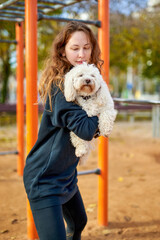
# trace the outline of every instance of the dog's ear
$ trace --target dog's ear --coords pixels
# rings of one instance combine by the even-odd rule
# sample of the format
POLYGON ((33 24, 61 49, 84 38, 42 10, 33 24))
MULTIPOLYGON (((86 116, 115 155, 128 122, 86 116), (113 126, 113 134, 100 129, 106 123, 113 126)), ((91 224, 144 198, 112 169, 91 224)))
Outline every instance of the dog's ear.
POLYGON ((72 73, 71 75, 69 71, 65 76, 64 83, 64 95, 66 99, 66 101, 70 102, 75 100, 76 96, 76 90, 74 89, 73 82, 73 78, 72 73))

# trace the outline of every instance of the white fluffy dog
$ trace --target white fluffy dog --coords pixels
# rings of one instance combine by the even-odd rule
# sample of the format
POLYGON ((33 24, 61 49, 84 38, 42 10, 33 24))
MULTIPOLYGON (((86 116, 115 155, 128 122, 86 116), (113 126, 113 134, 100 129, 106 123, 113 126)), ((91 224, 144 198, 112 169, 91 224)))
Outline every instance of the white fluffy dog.
MULTIPOLYGON (((77 65, 70 70, 65 76, 64 85, 64 94, 66 101, 71 102, 69 101, 75 102, 83 108, 86 112, 89 117, 94 116, 98 116, 99 122, 98 128, 99 128, 100 135, 107 137, 111 133, 116 116, 117 112, 114 108, 114 103, 111 96, 108 88, 99 71, 97 67, 92 64, 82 63, 84 64, 77 65)), ((80 157, 80 162, 83 163, 85 162, 90 149, 90 141, 86 141, 81 139, 72 132, 71 133, 71 141, 74 147, 76 148, 75 153, 77 157, 80 157)))

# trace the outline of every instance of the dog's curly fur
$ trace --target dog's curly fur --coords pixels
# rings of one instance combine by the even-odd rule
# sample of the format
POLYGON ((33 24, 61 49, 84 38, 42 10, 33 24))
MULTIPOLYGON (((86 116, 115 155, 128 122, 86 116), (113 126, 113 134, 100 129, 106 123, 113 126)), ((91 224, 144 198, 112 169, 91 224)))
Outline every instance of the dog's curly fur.
MULTIPOLYGON (((67 101, 74 101, 82 107, 86 112, 89 117, 94 116, 98 116, 99 120, 99 126, 98 124, 99 131, 102 136, 108 137, 112 130, 113 126, 116 116, 117 112, 114 108, 114 103, 111 96, 108 88, 99 71, 97 67, 92 64, 83 63, 74 67, 65 75, 64 86, 64 95, 67 101)), ((90 141, 86 141, 81 139, 72 132, 71 133, 71 141, 73 145, 76 149, 75 152, 76 156, 80 158, 81 163, 85 162, 90 149, 90 141)))

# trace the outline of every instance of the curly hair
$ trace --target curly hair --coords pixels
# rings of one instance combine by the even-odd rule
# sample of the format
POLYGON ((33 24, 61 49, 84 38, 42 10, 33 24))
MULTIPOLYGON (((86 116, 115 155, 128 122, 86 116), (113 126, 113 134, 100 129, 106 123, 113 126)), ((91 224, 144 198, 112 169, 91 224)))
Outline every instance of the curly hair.
POLYGON ((47 59, 45 63, 45 67, 42 73, 38 88, 41 99, 43 103, 44 104, 45 104, 47 96, 49 96, 50 107, 52 110, 51 101, 51 97, 52 88, 53 84, 56 84, 62 91, 64 80, 64 76, 70 69, 72 67, 70 63, 63 54, 65 50, 65 47, 74 32, 79 31, 83 31, 89 38, 91 43, 92 51, 90 61, 89 63, 95 64, 95 65, 101 72, 101 67, 103 64, 103 62, 100 57, 101 52, 96 38, 90 28, 86 25, 82 23, 74 21, 70 22, 69 22, 57 36, 53 42, 50 55, 48 59, 47 59))

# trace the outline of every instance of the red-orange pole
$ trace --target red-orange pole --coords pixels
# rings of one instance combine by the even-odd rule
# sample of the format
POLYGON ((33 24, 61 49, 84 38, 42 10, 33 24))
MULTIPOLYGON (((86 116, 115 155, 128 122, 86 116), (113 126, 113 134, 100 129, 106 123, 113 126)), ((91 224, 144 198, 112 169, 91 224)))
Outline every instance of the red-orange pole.
POLYGON ((23 34, 23 24, 22 22, 20 23, 16 23, 16 31, 17 49, 16 47, 17 55, 17 66, 16 70, 17 84, 17 127, 17 148, 18 152, 17 165, 17 172, 19 176, 22 176, 23 175, 24 163, 24 84, 24 66, 23 51, 24 47, 23 34))
MULTIPOLYGON (((98 150, 99 154, 98 159, 98 163, 100 170, 101 168, 101 173, 98 178, 98 221, 99 225, 106 226, 108 225, 108 139, 103 137, 99 138, 98 150)), ((99 0, 98 3, 98 17, 101 22, 101 28, 99 28, 98 37, 98 39, 102 54, 102 58, 104 61, 104 73, 102 73, 104 78, 107 83, 109 82, 109 0, 99 0)))
MULTIPOLYGON (((26 57, 26 118, 27 134, 26 138, 27 144, 27 153, 30 153, 29 152, 35 143, 37 139, 38 129, 38 115, 37 96, 37 43, 37 0, 25 0, 25 35, 26 57)), ((29 202, 27 202, 27 209, 28 225, 27 223, 28 237, 30 239, 38 239, 38 235, 36 229, 31 211, 30 209, 29 202)))

